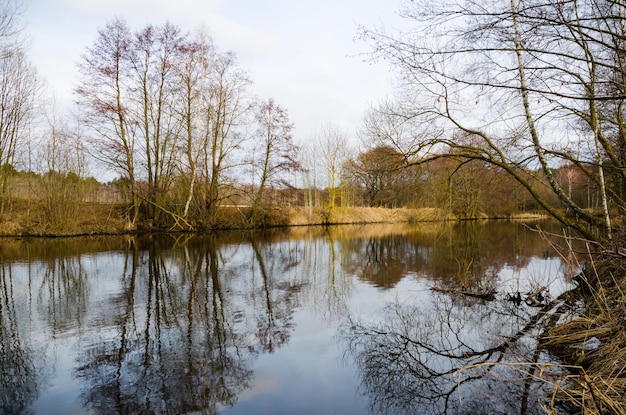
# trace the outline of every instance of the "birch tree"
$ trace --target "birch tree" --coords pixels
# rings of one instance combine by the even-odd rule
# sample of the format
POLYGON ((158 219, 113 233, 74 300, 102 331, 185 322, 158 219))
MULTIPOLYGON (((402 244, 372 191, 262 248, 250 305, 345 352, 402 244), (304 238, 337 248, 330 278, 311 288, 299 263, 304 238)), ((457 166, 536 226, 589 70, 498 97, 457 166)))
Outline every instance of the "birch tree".
POLYGON ((118 19, 112 21, 99 31, 96 41, 88 48, 79 65, 82 74, 76 92, 88 124, 94 132, 93 148, 97 157, 113 168, 128 182, 132 203, 131 226, 136 222, 140 211, 145 213, 145 218, 155 225, 194 227, 187 219, 192 206, 201 222, 213 225, 217 211, 224 197, 222 189, 230 170, 240 164, 235 155, 249 135, 247 131, 251 116, 251 100, 247 92, 251 82, 248 74, 239 67, 234 52, 219 52, 206 34, 189 35, 170 23, 158 26, 148 25, 133 34, 124 21, 118 19))
POLYGON ((506 2, 478 0, 459 3, 418 1, 407 3, 401 14, 413 27, 404 32, 378 28, 366 29, 361 34, 373 44, 375 56, 388 59, 398 69, 400 89, 396 115, 413 125, 434 131, 431 137, 420 135, 401 151, 416 164, 442 157, 452 157, 461 161, 475 159, 501 169, 513 177, 530 193, 540 206, 561 222, 585 237, 594 240, 612 239, 611 213, 621 215, 625 200, 616 183, 607 183, 606 166, 610 166, 613 177, 624 183, 624 148, 626 128, 623 122, 623 106, 626 95, 624 71, 624 23, 622 3, 605 0, 543 2, 536 0, 513 0, 506 2), (575 165, 600 189, 602 202, 600 216, 590 212, 571 198, 555 177, 553 169, 566 162, 575 165), (539 191, 545 182, 559 203, 553 203, 539 191))
POLYGON ((322 128, 318 138, 320 162, 325 176, 328 191, 327 208, 331 210, 335 208, 338 197, 341 206, 345 203, 341 179, 342 177, 344 164, 348 159, 348 152, 347 135, 337 126, 330 124, 322 128))
POLYGON ((183 51, 182 47, 184 38, 179 28, 169 23, 159 26, 148 25, 135 35, 130 61, 132 69, 131 75, 132 79, 131 90, 135 104, 135 117, 138 127, 137 132, 141 139, 141 157, 147 177, 147 194, 143 195, 148 205, 147 208, 149 217, 157 222, 166 204, 165 196, 170 189, 178 161, 176 152, 180 133, 183 127, 180 118, 175 110, 178 97, 177 91, 180 87, 179 80, 176 76, 175 66, 179 61, 178 55, 183 51))
POLYGON ((238 164, 233 157, 236 152, 248 138, 246 127, 249 121, 251 102, 248 92, 251 81, 248 74, 239 67, 234 52, 217 53, 211 66, 209 75, 210 79, 209 87, 206 93, 206 106, 203 113, 209 127, 209 131, 203 151, 201 161, 203 168, 204 211, 210 227, 215 225, 217 212, 224 198, 221 186, 229 171, 238 164))
POLYGON ((199 30, 195 38, 181 46, 182 52, 179 56, 180 61, 176 66, 181 85, 180 92, 180 114, 183 128, 180 148, 184 154, 179 167, 185 183, 185 199, 182 217, 187 219, 193 201, 197 202, 197 187, 198 181, 201 176, 201 164, 203 149, 208 148, 208 139, 210 132, 210 117, 208 113, 208 109, 210 82, 210 67, 215 56, 216 51, 211 38, 199 30))

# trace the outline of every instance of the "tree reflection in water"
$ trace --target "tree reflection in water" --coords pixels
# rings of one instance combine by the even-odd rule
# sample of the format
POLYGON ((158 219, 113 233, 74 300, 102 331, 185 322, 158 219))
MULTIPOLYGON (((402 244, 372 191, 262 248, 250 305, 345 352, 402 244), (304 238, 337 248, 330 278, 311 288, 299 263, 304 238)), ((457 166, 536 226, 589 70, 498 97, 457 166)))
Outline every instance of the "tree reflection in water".
POLYGON ((28 333, 20 333, 16 307, 20 305, 14 301, 14 289, 11 268, 5 264, 5 260, 0 258, 0 414, 21 414, 38 395, 37 384, 37 375, 32 351, 22 337, 28 333))
POLYGON ((75 256, 62 256, 58 258, 49 259, 42 263, 41 270, 42 279, 37 291, 38 305, 42 310, 42 314, 47 316, 49 326, 55 335, 62 335, 72 330, 77 321, 82 321, 86 312, 89 294, 89 276, 83 266, 81 259, 75 256))
POLYGON ((373 413, 434 414, 456 413, 509 414, 534 414, 545 413, 540 399, 550 396, 553 387, 550 380, 560 369, 551 365, 547 357, 538 350, 534 335, 540 327, 554 316, 555 306, 547 306, 542 309, 519 308, 498 302, 484 304, 460 305, 450 296, 436 294, 427 301, 411 306, 397 302, 387 307, 383 321, 376 324, 351 323, 343 329, 343 335, 348 345, 348 356, 355 358, 361 378, 361 391, 369 397, 373 413), (545 362, 537 365, 532 362, 545 362))
POLYGON ((209 237, 198 243, 183 243, 179 248, 163 250, 159 241, 150 242, 147 250, 140 250, 136 243, 127 251, 122 279, 124 288, 111 310, 117 316, 108 318, 109 325, 93 327, 101 333, 96 342, 91 331, 84 336, 81 364, 75 373, 86 382, 83 397, 85 406, 97 413, 189 413, 218 414, 223 407, 234 405, 242 391, 249 387, 253 373, 250 367, 254 356, 261 352, 271 352, 288 341, 293 310, 298 304, 297 295, 301 283, 277 278, 281 267, 288 267, 289 259, 274 252, 270 243, 267 250, 256 240, 251 243, 252 250, 230 247, 227 254, 222 252, 214 237, 209 237), (255 278, 256 272, 242 272, 241 267, 250 266, 260 274, 260 281, 255 278), (242 261, 237 255, 249 256, 252 261, 242 261), (250 275, 251 280, 242 281, 239 275, 250 275))
MULTIPOLYGON (((536 348, 533 335, 550 316, 549 311, 503 301, 477 303, 475 298, 419 290, 435 287, 451 293, 462 286, 474 290, 496 281, 499 290, 522 290, 529 284, 525 267, 535 258, 545 258, 549 245, 515 224, 499 223, 493 225, 465 224, 394 225, 291 229, 289 233, 231 233, 209 236, 190 235, 111 238, 99 242, 86 237, 70 241, 15 241, 1 247, 15 258, 7 265, 1 262, 0 311, 0 412, 13 413, 34 412, 65 399, 69 409, 97 414, 158 413, 219 413, 231 405, 235 414, 262 402, 266 413, 275 413, 285 407, 321 412, 342 411, 346 414, 363 413, 362 401, 354 397, 355 378, 352 363, 338 370, 336 329, 344 321, 352 321, 341 331, 360 370, 362 391, 371 397, 372 413, 406 412, 411 413, 525 413, 542 412, 536 398, 547 385, 532 380, 533 369, 527 362, 546 359, 536 348), (380 310, 394 296, 399 303, 380 310), (520 383, 507 382, 512 377, 523 377, 520 383), (66 386, 69 397, 56 392, 66 386), (513 363, 526 365, 516 372, 513 363), (409 304, 416 295, 420 303, 409 304)), ((553 273, 538 269, 535 281, 543 284, 553 273)))
POLYGON ((268 251, 263 255, 259 242, 255 239, 251 239, 250 242, 262 281, 262 288, 263 306, 254 308, 262 312, 257 312, 257 337, 263 352, 273 353, 276 348, 288 343, 290 332, 293 328, 292 315, 293 311, 298 304, 298 299, 296 295, 301 291, 302 283, 294 283, 289 280, 281 280, 273 277, 284 272, 295 265, 291 250, 287 249, 287 255, 281 255, 273 250, 272 244, 267 244, 268 251))

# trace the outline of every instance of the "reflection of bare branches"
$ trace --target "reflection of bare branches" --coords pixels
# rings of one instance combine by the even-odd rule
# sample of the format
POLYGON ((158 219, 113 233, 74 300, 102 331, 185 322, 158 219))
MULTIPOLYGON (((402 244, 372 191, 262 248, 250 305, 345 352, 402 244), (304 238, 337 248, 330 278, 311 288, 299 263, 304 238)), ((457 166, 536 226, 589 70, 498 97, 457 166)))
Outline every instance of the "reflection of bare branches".
POLYGON ((345 317, 348 313, 347 303, 355 282, 351 273, 345 270, 353 260, 349 251, 339 253, 337 247, 339 241, 333 238, 333 232, 327 232, 327 240, 320 239, 304 241, 302 268, 307 280, 310 281, 309 290, 306 294, 324 321, 336 321, 345 317))
POLYGON ((527 337, 549 313, 548 307, 529 317, 523 324, 498 317, 487 306, 457 307, 445 296, 435 298, 429 308, 396 304, 388 307, 383 323, 368 325, 352 323, 345 331, 349 354, 354 357, 361 374, 363 392, 368 395, 374 412, 423 413, 543 413, 539 401, 528 397, 540 397, 545 383, 536 381, 532 368, 526 382, 513 382, 520 376, 516 367, 511 370, 507 367, 522 362, 531 368, 528 362, 540 359, 534 340, 527 337), (506 336, 506 331, 514 333, 506 336))
MULTIPOLYGON (((286 343, 289 339, 290 332, 293 328, 292 317, 292 311, 294 307, 292 293, 300 289, 296 287, 283 287, 287 289, 279 290, 286 295, 282 302, 272 300, 273 287, 273 277, 274 273, 268 273, 265 260, 263 256, 256 240, 251 240, 251 244, 260 270, 263 282, 263 294, 265 302, 265 313, 257 313, 258 337, 263 350, 272 353, 277 348, 286 343)), ((284 265, 289 269, 292 265, 290 261, 284 265)))
POLYGON ((129 244, 119 282, 123 291, 102 310, 106 317, 96 318, 82 340, 80 362, 75 374, 84 381, 83 403, 96 413, 189 413, 218 414, 221 408, 235 404, 240 393, 250 385, 250 361, 259 352, 271 352, 286 342, 293 327, 292 315, 300 300, 302 281, 290 279, 288 275, 298 257, 289 248, 273 250, 274 244, 263 245, 255 240, 250 245, 232 244, 223 249, 213 235, 188 243, 179 239, 173 248, 153 240, 143 252, 137 244, 129 244), (251 266, 260 269, 261 281, 255 283, 253 274, 241 270, 251 266), (262 299, 257 305, 255 298, 262 299))
POLYGON ((86 403, 97 413, 185 413, 197 411, 217 415, 220 407, 234 404, 239 393, 248 386, 251 373, 236 346, 236 336, 228 319, 231 315, 224 310, 228 303, 219 274, 218 253, 214 241, 210 240, 203 251, 191 254, 186 250, 181 274, 174 272, 168 259, 157 244, 151 245, 148 254, 146 275, 140 253, 135 250, 132 255, 130 265, 124 269, 130 274, 121 279, 127 282, 123 299, 117 302, 120 314, 116 328, 121 334, 111 339, 85 340, 83 358, 86 362, 77 369, 77 374, 88 382, 84 397, 86 403))
POLYGON ((37 396, 37 376, 33 359, 32 352, 22 338, 18 325, 18 320, 13 293, 13 283, 11 269, 5 265, 4 261, 0 261, 0 413, 7 414, 21 414, 37 396))
POLYGON ((87 275, 80 257, 70 256, 64 256, 42 263, 46 266, 39 291, 38 300, 40 307, 47 307, 46 314, 54 334, 59 334, 75 327, 76 322, 82 320, 81 316, 86 313, 88 290, 87 275))
MULTIPOLYGON (((220 236, 133 237, 124 243, 117 243, 105 256, 102 278, 91 278, 91 256, 61 256, 31 265, 37 278, 27 291, 54 335, 78 336, 75 374, 82 386, 83 405, 95 413, 218 413, 221 408, 235 404, 241 392, 251 384, 252 362, 261 353, 277 351, 293 336, 294 311, 304 305, 304 313, 315 312, 331 327, 362 306, 369 317, 369 300, 382 301, 378 295, 404 278, 412 290, 411 278, 420 279, 419 286, 460 287, 460 274, 468 275, 468 288, 476 288, 514 261, 527 261, 528 247, 545 250, 535 234, 513 242, 506 224, 495 237, 486 237, 478 224, 473 227, 445 226, 451 237, 433 240, 437 235, 408 226, 404 232, 388 232, 380 239, 321 233, 303 240, 287 240, 280 235, 257 239, 232 233, 220 236)), ((379 412, 492 412, 534 412, 539 405, 532 397, 540 388, 532 378, 542 371, 527 360, 543 359, 530 335, 546 317, 543 310, 498 300, 482 304, 466 296, 442 295, 426 290, 414 293, 425 298, 434 295, 436 300, 418 307, 391 307, 382 324, 355 324, 344 332, 363 375, 363 387, 379 412), (498 380, 529 375, 519 385, 498 380), (527 372, 510 372, 495 364, 503 363, 527 372), (504 403, 500 395, 512 397, 504 403)), ((25 382, 34 382, 31 343, 24 333, 12 344, 15 332, 9 312, 13 306, 21 321, 27 310, 1 301, 0 370, 16 372, 25 382)), ((20 390, 0 396, 5 401, 31 398, 29 384, 20 390)), ((400 298, 412 295, 399 286, 400 298)), ((93 257, 94 269, 100 265, 100 255, 93 257)), ((7 278, 5 292, 11 293, 11 283, 7 278)), ((367 227, 373 234, 376 226, 367 227)))
POLYGON ((356 238, 343 241, 345 245, 343 251, 342 267, 347 271, 358 275, 360 279, 370 282, 379 287, 390 288, 394 286, 405 277, 411 268, 415 268, 416 246, 411 245, 403 235, 390 235, 379 238, 356 238))

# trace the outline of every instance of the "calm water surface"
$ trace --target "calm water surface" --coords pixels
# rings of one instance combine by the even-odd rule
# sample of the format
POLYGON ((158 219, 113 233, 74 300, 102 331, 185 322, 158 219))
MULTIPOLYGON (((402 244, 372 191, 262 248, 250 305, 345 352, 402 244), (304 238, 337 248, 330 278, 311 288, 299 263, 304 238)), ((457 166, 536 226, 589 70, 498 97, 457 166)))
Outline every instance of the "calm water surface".
POLYGON ((507 293, 526 292, 545 285, 554 298, 572 286, 568 281, 576 268, 557 255, 546 238, 517 223, 496 222, 481 224, 374 225, 330 228, 301 228, 269 233, 231 233, 213 236, 82 238, 55 240, 4 240, 0 246, 0 414, 221 414, 542 413, 540 403, 553 392, 549 380, 553 370, 527 364, 531 361, 550 362, 550 358, 536 348, 535 336, 548 319, 547 307, 506 301, 507 293), (494 300, 478 298, 495 288, 494 300))

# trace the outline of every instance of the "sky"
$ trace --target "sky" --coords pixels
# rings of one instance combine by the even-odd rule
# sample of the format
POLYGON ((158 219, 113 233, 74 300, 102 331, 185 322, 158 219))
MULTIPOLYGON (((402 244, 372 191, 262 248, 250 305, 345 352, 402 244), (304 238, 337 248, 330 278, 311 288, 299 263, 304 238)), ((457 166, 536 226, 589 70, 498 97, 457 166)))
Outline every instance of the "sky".
POLYGON ((207 28, 219 49, 235 51, 241 66, 249 72, 254 83, 254 93, 261 99, 273 98, 278 104, 287 109, 295 128, 293 134, 299 144, 309 141, 323 126, 331 124, 340 128, 356 143, 355 137, 366 107, 392 95, 392 75, 385 63, 371 63, 365 55, 372 46, 356 38, 358 25, 372 27, 381 25, 392 27, 401 20, 396 16, 401 0, 129 0, 23 0, 26 10, 23 17, 26 32, 31 39, 30 56, 61 108, 69 107, 73 101, 72 90, 78 75, 76 64, 84 51, 96 40, 97 30, 116 17, 125 19, 131 28, 138 30, 149 24, 159 25, 168 21, 191 33, 199 27, 207 28))

